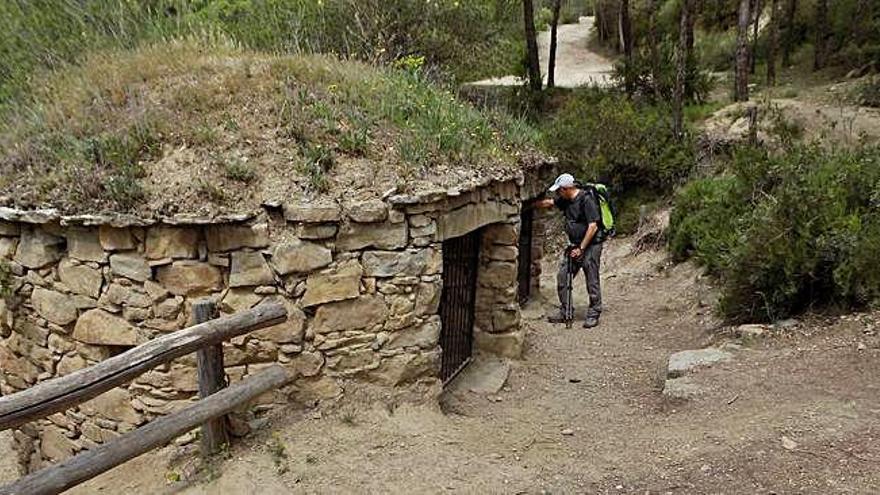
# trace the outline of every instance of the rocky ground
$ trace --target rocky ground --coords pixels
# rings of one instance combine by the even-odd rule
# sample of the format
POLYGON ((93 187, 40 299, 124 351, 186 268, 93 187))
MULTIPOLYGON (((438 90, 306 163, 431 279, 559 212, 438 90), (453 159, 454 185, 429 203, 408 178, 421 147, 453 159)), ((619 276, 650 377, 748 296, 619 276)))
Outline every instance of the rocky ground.
MULTIPOLYGON (((880 339, 877 335, 878 314, 814 318, 773 327, 723 328, 709 313, 714 293, 693 265, 669 265, 663 253, 651 250, 633 257, 628 240, 618 240, 607 246, 604 277, 607 308, 600 327, 591 331, 549 325, 542 320, 550 302, 535 301, 527 311, 528 349, 523 360, 493 369, 487 379, 452 387, 442 398, 441 405, 398 405, 380 392, 348 390, 345 401, 322 411, 285 411, 257 435, 200 471, 191 457, 174 457, 172 448, 138 459, 89 483, 74 493, 240 493, 699 493, 874 493, 880 490, 880 381, 880 339), (671 358, 675 352, 714 348, 671 358)), ((545 301, 552 301, 552 279, 543 279, 545 301)), ((576 300, 584 301, 583 287, 578 288, 576 300)))

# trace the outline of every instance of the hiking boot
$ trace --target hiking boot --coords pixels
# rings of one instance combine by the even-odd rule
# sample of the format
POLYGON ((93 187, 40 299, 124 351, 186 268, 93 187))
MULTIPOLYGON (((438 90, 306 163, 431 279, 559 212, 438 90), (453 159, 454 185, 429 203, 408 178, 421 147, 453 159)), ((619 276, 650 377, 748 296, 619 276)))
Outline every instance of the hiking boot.
POLYGON ((600 320, 596 317, 587 317, 583 325, 583 328, 589 329, 598 326, 600 320))
POLYGON ((568 320, 567 319, 561 312, 550 316, 547 318, 547 322, 555 324, 564 323, 568 320))

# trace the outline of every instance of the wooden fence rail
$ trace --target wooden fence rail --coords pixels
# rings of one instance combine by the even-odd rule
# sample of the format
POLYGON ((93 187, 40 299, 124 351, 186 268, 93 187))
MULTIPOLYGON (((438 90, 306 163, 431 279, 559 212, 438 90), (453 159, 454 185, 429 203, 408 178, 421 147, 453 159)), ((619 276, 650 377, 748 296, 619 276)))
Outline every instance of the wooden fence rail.
POLYGON ((279 303, 265 304, 231 316, 214 320, 214 303, 202 301, 194 304, 195 326, 154 339, 93 366, 67 375, 40 383, 24 391, 0 398, 0 431, 18 426, 76 406, 134 378, 155 367, 193 352, 198 352, 198 365, 200 401, 176 413, 162 417, 93 449, 81 453, 69 459, 26 476, 14 483, 0 488, 0 495, 57 494, 166 443, 203 424, 202 454, 212 454, 228 441, 224 415, 264 393, 287 383, 291 377, 282 367, 275 365, 226 389, 222 355, 222 342, 250 332, 284 322, 287 316, 286 308, 279 303))
POLYGON ((202 400, 187 408, 170 415, 159 418, 141 427, 96 448, 86 451, 67 460, 28 475, 9 485, 0 488, 0 495, 55 495, 86 481, 129 460, 164 444, 209 420, 228 413, 240 405, 252 400, 261 394, 281 386, 288 381, 288 373, 281 366, 275 365, 202 400))
POLYGON ((88 368, 82 369, 65 376, 42 382, 26 390, 0 398, 0 431, 19 426, 26 423, 78 405, 136 377, 155 367, 196 351, 206 346, 210 346, 249 332, 286 321, 287 312, 283 305, 275 303, 261 305, 244 312, 199 324, 180 331, 159 337, 88 368))

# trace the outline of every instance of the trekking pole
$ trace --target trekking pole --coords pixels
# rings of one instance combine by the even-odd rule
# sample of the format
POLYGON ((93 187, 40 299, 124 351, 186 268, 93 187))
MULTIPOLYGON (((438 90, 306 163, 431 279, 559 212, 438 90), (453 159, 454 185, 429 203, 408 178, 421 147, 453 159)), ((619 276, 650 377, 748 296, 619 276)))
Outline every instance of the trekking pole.
POLYGON ((572 328, 574 316, 573 299, 573 274, 572 265, 571 248, 566 250, 566 272, 567 270, 566 278, 567 282, 566 289, 566 307, 565 322, 568 329, 572 328))

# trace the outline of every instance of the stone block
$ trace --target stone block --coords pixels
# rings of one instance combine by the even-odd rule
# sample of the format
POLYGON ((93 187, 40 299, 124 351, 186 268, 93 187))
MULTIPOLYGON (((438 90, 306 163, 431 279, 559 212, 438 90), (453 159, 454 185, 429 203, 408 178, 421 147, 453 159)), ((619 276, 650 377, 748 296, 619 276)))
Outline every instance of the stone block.
POLYGON ((484 231, 483 239, 486 244, 503 245, 514 246, 518 244, 519 233, 516 225, 508 223, 501 223, 488 226, 484 231))
POLYGON ((177 261, 169 265, 158 268, 157 280, 172 294, 184 296, 201 294, 222 289, 223 279, 220 270, 216 267, 207 263, 191 261, 177 261))
POLYGON ((7 259, 12 259, 16 253, 16 249, 18 245, 18 238, 6 237, 2 237, 0 240, 0 258, 7 259))
POLYGON ((485 266, 479 276, 479 282, 481 286, 490 288, 501 289, 513 286, 517 283, 517 264, 508 262, 491 262, 485 266))
POLYGON ((20 224, 10 222, 6 221, 0 221, 0 235, 5 236, 17 236, 21 234, 21 229, 20 224))
POLYGON ((411 347, 419 347, 425 349, 436 348, 439 344, 439 339, 441 328, 439 318, 433 318, 428 321, 417 326, 404 329, 391 334, 389 340, 384 347, 388 349, 393 349, 411 347))
POLYGON ((65 242, 63 238, 51 235, 40 229, 25 229, 22 233, 20 241, 15 254, 14 261, 27 268, 34 269, 39 269, 56 262, 62 258, 65 242))
POLYGON ((294 377, 313 377, 319 374, 324 364, 324 358, 322 354, 318 352, 303 352, 284 365, 292 371, 294 377))
POLYGON ((690 377, 683 377, 665 380, 663 394, 667 399, 678 400, 690 400, 696 398, 703 392, 702 388, 692 381, 690 377))
POLYGON ((326 303, 356 298, 359 294, 363 269, 357 262, 349 262, 337 268, 336 272, 310 275, 306 282, 306 291, 302 301, 304 308, 326 303))
MULTIPOLYGON (((257 338, 280 344, 299 343, 303 341, 305 329, 305 314, 290 301, 286 299, 281 300, 289 313, 286 322, 253 332, 251 335, 257 338)), ((276 301, 282 298, 274 297, 276 301)))
POLYGON ((353 371, 374 368, 378 365, 379 359, 378 355, 370 349, 359 349, 342 353, 332 357, 327 360, 327 366, 335 371, 353 371))
POLYGON ((667 378, 677 378, 685 375, 701 367, 709 366, 721 362, 729 361, 734 356, 730 353, 719 349, 709 348, 704 349, 680 351, 671 355, 668 360, 667 378))
POLYGON ((208 250, 214 252, 222 252, 235 250, 243 248, 249 248, 260 249, 269 246, 268 225, 264 223, 254 225, 213 225, 206 228, 205 233, 208 250))
POLYGON ((344 331, 368 329, 383 322, 387 313, 387 308, 382 296, 366 296, 355 299, 327 304, 319 307, 311 326, 315 333, 322 334, 344 331))
POLYGON ((232 288, 226 292, 219 304, 219 309, 226 313, 237 313, 251 308, 258 304, 263 298, 255 293, 249 288, 232 288))
POLYGON ((282 275, 287 275, 291 273, 307 273, 328 266, 332 261, 332 254, 330 250, 319 244, 296 239, 292 241, 280 244, 275 247, 272 253, 272 263, 276 271, 282 275))
POLYGON ((337 236, 336 248, 340 251, 353 251, 367 248, 390 249, 400 249, 405 247, 408 241, 408 227, 405 221, 397 224, 386 222, 379 224, 369 224, 351 223, 341 228, 337 236))
POLYGON ((506 222, 509 216, 517 213, 517 207, 502 202, 488 201, 483 203, 469 204, 438 217, 437 222, 437 235, 439 239, 444 240, 462 236, 479 229, 489 224, 506 222))
POLYGON ((103 277, 101 271, 90 267, 86 265, 75 265, 69 260, 64 260, 59 264, 58 273, 61 282, 73 292, 97 299, 99 296, 103 281, 103 277))
POLYGON ((5 346, 0 346, 0 369, 6 376, 7 382, 12 377, 18 377, 22 382, 20 388, 25 388, 26 384, 31 384, 35 382, 41 370, 35 365, 25 358, 21 358, 17 356, 5 346))
POLYGON ((146 257, 151 260, 157 260, 165 258, 177 259, 186 258, 196 258, 198 255, 198 248, 199 234, 197 230, 192 228, 178 227, 161 226, 150 228, 147 233, 146 240, 146 257))
POLYGON ((126 228, 118 228, 102 225, 99 229, 99 241, 103 249, 107 251, 118 251, 131 250, 135 248, 137 244, 131 230, 126 228))
POLYGON ((273 284, 275 281, 274 276, 262 253, 258 252, 249 252, 241 251, 232 253, 231 260, 231 266, 229 282, 230 287, 239 287, 256 286, 273 284))
POLYGON ((302 224, 298 231, 298 236, 303 239, 318 240, 330 239, 336 236, 338 229, 337 224, 302 224))
POLYGON ((368 201, 353 203, 346 205, 346 212, 350 219, 356 222, 363 223, 373 223, 385 221, 388 217, 388 213, 387 208, 384 202, 380 200, 370 200, 368 201))
POLYGON ((107 258, 107 254, 104 250, 99 241, 97 229, 91 229, 69 228, 66 233, 68 246, 69 256, 76 259, 84 261, 106 262, 107 258))
POLYGON ((284 204, 284 218, 290 222, 319 223, 338 222, 341 218, 341 211, 340 206, 334 203, 327 202, 325 203, 320 203, 300 205, 288 204, 284 204))
POLYGON ((152 277, 152 270, 144 256, 135 252, 125 252, 114 254, 110 256, 110 267, 113 274, 141 282, 145 282, 152 277))
POLYGON ((492 313, 492 333, 497 333, 504 332, 519 328, 521 317, 519 307, 513 308, 496 308, 492 313))
POLYGON ((517 359, 521 357, 524 343, 524 335, 522 331, 494 334, 475 330, 475 347, 481 351, 500 356, 517 359))
POLYGON ((367 379, 387 386, 397 386, 414 381, 423 377, 435 377, 439 375, 440 367, 440 351, 435 351, 416 354, 403 354, 383 359, 379 367, 367 373, 367 379))
POLYGON ((71 323, 77 319, 77 308, 72 298, 65 294, 37 287, 35 287, 31 299, 37 313, 51 322, 62 326, 71 323))
POLYGON ((84 368, 88 367, 88 364, 84 358, 77 354, 71 355, 64 355, 57 365, 56 376, 63 376, 84 368))
POLYGON ((487 254, 489 259, 499 261, 516 261, 518 257, 518 249, 516 246, 494 245, 489 247, 487 254))
POLYGON ((424 250, 394 251, 370 251, 364 252, 362 262, 366 276, 375 277, 391 277, 400 275, 407 276, 418 276, 424 273, 426 270, 429 258, 432 250, 422 249, 424 250))
POLYGON ((143 421, 143 417, 133 408, 128 390, 121 388, 114 388, 82 404, 79 408, 88 415, 99 415, 104 418, 132 425, 140 425, 143 421))
POLYGON ((72 457, 75 453, 77 449, 76 443, 65 436, 65 430, 53 425, 48 425, 43 428, 40 435, 41 440, 40 447, 43 457, 56 462, 64 461, 72 457))
POLYGON ((420 283, 417 292, 414 313, 419 316, 430 314, 436 314, 439 309, 441 291, 442 289, 439 283, 420 283))
POLYGON ((155 317, 173 321, 178 315, 182 306, 181 301, 175 298, 169 298, 155 305, 154 312, 155 317))
POLYGON ((73 339, 87 344, 98 345, 123 346, 136 346, 142 342, 137 329, 124 319, 100 309, 94 309, 86 312, 78 319, 73 332, 73 339))

